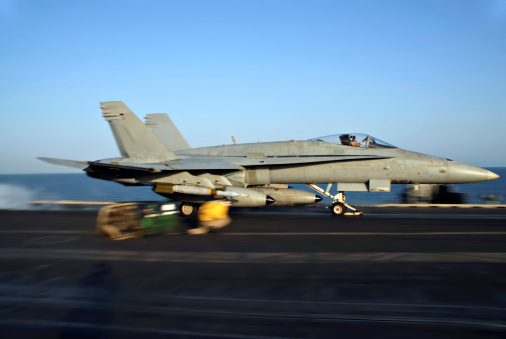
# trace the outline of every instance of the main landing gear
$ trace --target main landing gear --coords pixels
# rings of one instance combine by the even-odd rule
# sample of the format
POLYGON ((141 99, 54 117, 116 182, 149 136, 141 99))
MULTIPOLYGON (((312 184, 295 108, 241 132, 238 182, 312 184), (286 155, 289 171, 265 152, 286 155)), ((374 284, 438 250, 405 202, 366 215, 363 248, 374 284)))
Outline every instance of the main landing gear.
POLYGON ((330 207, 331 213, 336 216, 360 216, 364 214, 355 208, 349 205, 345 202, 346 198, 345 194, 343 192, 339 192, 335 196, 329 193, 333 183, 329 183, 326 190, 324 190, 318 186, 314 184, 306 184, 307 186, 325 196, 334 200, 333 204, 330 207), (353 210, 347 213, 347 209, 353 210))
POLYGON ((186 217, 195 217, 197 214, 199 208, 199 204, 187 202, 181 202, 179 206, 179 209, 181 216, 186 217))

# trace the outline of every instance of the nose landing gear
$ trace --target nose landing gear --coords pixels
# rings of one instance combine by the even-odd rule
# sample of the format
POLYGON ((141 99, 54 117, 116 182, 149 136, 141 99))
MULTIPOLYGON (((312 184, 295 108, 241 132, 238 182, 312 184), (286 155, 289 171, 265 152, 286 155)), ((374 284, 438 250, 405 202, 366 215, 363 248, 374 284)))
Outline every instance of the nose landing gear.
POLYGON ((327 190, 324 190, 318 186, 314 184, 306 184, 307 186, 325 196, 334 200, 333 204, 330 207, 331 213, 336 216, 360 216, 364 214, 355 208, 349 205, 345 202, 346 198, 345 194, 343 192, 339 192, 335 196, 329 193, 332 183, 328 183, 327 190), (347 209, 353 210, 347 213, 347 209))
POLYGON ((336 201, 338 202, 334 202, 330 207, 331 213, 336 216, 341 216, 345 214, 346 212, 346 205, 345 207, 344 203, 340 202, 336 201))

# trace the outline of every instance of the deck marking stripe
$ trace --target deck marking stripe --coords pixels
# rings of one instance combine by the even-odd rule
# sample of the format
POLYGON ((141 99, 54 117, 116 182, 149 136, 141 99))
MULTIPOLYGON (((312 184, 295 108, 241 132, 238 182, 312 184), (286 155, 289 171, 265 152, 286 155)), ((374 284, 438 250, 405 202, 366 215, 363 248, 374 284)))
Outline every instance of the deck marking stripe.
POLYGON ((376 235, 399 236, 408 236, 419 235, 423 236, 428 235, 497 235, 506 235, 506 232, 320 232, 314 231, 316 232, 219 232, 219 235, 228 236, 251 236, 255 235, 262 236, 279 236, 283 235, 296 236, 325 235, 348 236, 365 236, 376 235))
POLYGON ((288 264, 299 263, 326 263, 385 262, 414 262, 479 263, 506 263, 506 253, 502 252, 432 252, 428 253, 390 252, 370 252, 332 253, 328 252, 312 253, 288 252, 271 252, 267 253, 257 252, 202 252, 138 251, 96 250, 30 249, 7 248, 0 250, 0 258, 7 259, 37 259, 98 260, 148 262, 206 263, 284 263, 288 264))
MULTIPOLYGON (((374 235, 383 236, 424 236, 428 235, 432 236, 451 235, 506 235, 506 232, 495 231, 489 232, 484 231, 482 232, 408 232, 410 231, 402 232, 320 232, 316 231, 312 232, 224 232, 218 231, 220 236, 319 236, 323 235, 330 236, 370 236, 374 235)), ((96 231, 61 230, 0 230, 0 234, 96 234, 96 231)), ((174 233, 174 235, 178 235, 181 233, 174 233)))
POLYGON ((60 230, 0 230, 0 234, 29 234, 33 233, 38 234, 88 234, 97 233, 96 231, 92 231, 60 230))

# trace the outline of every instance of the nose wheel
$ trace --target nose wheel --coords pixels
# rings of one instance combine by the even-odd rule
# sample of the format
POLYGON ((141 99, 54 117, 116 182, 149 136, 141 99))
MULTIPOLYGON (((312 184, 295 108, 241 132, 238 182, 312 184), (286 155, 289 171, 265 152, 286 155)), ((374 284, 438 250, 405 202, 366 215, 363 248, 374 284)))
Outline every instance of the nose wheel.
POLYGON ((331 213, 336 216, 341 216, 345 215, 346 209, 346 205, 345 207, 344 203, 338 202, 334 202, 330 207, 331 213))
POLYGON ((332 183, 328 183, 327 190, 324 190, 318 186, 314 184, 306 184, 307 186, 325 196, 334 200, 330 208, 331 213, 335 216, 360 216, 364 214, 345 202, 346 198, 345 194, 343 192, 339 192, 335 196, 329 193, 332 183), (347 209, 352 210, 347 213, 347 209))

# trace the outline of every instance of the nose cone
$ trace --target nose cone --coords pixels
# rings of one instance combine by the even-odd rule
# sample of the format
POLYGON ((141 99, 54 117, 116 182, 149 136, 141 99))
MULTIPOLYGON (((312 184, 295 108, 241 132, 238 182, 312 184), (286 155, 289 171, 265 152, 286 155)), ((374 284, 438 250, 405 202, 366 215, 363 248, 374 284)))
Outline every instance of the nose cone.
POLYGON ((498 179, 500 176, 493 172, 489 171, 488 170, 487 179, 487 180, 491 180, 498 179))
POLYGON ((491 180, 499 178, 497 174, 482 168, 470 165, 464 163, 454 162, 449 162, 448 165, 449 172, 448 179, 447 183, 470 183, 491 180))
POLYGON ((321 196, 315 195, 315 203, 316 203, 320 201, 324 199, 321 197, 321 196))

